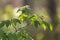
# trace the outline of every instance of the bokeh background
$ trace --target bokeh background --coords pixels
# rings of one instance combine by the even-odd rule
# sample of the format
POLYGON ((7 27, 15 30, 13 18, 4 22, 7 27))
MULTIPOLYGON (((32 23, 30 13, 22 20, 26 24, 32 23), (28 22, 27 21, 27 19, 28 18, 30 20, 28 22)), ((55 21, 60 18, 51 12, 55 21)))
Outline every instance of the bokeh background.
MULTIPOLYGON (((35 13, 40 16, 44 16, 44 19, 49 22, 52 23, 53 27, 53 31, 49 31, 48 28, 45 32, 43 29, 44 28, 38 27, 37 29, 31 26, 29 26, 27 27, 27 31, 31 33, 32 36, 33 34, 34 40, 60 40, 60 0, 0 0, 0 21, 9 19, 14 18, 18 16, 18 14, 16 14, 17 9, 23 6, 28 5, 29 5, 34 12, 35 13)), ((13 28, 12 27, 8 29, 5 27, 2 29, 6 31, 10 29, 12 32, 13 28)))

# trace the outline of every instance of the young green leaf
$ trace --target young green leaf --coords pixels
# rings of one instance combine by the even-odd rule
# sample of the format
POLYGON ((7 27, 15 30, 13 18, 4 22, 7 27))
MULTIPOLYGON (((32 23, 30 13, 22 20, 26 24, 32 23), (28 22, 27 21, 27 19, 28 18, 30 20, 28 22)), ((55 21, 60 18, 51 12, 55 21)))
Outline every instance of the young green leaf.
POLYGON ((53 26, 50 24, 49 23, 50 27, 50 31, 54 30, 53 29, 53 26))
POLYGON ((32 15, 32 16, 28 18, 33 22, 37 19, 37 16, 36 15, 32 15))
POLYGON ((53 30, 53 26, 49 23, 45 21, 42 21, 42 22, 45 26, 47 29, 47 26, 49 30, 52 31, 53 30))
POLYGON ((30 17, 26 14, 23 14, 19 16, 19 18, 23 23, 26 19, 27 20, 28 17, 30 17))
POLYGON ((45 31, 47 27, 46 26, 45 24, 42 24, 43 29, 44 27, 44 31, 45 31))

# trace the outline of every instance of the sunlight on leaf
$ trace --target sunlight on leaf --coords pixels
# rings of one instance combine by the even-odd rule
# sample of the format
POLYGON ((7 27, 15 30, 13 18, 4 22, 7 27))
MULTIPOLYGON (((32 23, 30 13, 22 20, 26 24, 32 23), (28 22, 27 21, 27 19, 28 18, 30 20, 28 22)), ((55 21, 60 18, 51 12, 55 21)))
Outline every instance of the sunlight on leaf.
POLYGON ((42 24, 42 26, 45 32, 46 28, 46 25, 44 24, 42 24))
POLYGON ((23 14, 19 16, 19 18, 23 23, 29 16, 27 14, 23 14))
POLYGON ((53 29, 53 26, 50 24, 50 31, 54 30, 53 29))
POLYGON ((51 31, 53 30, 53 26, 49 23, 45 21, 43 21, 44 26, 43 24, 43 26, 46 31, 46 27, 47 28, 51 31))

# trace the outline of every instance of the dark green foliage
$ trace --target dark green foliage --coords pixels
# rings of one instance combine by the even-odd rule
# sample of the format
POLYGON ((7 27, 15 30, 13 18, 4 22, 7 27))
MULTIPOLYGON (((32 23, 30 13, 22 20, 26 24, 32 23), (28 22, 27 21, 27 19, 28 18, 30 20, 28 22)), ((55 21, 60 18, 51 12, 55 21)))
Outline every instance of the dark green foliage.
POLYGON ((5 33, 3 33, 5 32, 0 29, 0 38, 1 36, 2 40, 6 40, 6 36, 7 37, 5 33))
POLYGON ((36 20, 35 19, 34 24, 37 29, 38 25, 40 25, 39 21, 36 20))
POLYGON ((18 23, 21 24, 20 20, 19 19, 15 19, 15 18, 10 21, 15 25, 18 23))
POLYGON ((7 27, 13 23, 15 26, 18 22, 19 23, 21 24, 20 20, 16 19, 11 19, 13 20, 9 20, 1 21, 0 26, 0 28, 6 25, 6 27, 7 27))
POLYGON ((22 13, 26 13, 27 14, 31 13, 31 10, 26 8, 22 10, 22 13))
POLYGON ((4 26, 4 22, 2 21, 0 24, 0 28, 2 28, 4 26))
POLYGON ((17 38, 21 40, 22 39, 27 39, 28 38, 28 34, 26 30, 19 30, 21 31, 17 33, 17 38))
POLYGON ((2 21, 0 24, 0 27, 3 27, 5 24, 7 28, 10 24, 11 26, 11 21, 9 20, 4 20, 6 21, 2 21))
POLYGON ((5 21, 6 26, 9 27, 7 26, 11 25, 11 21, 7 20, 8 21, 5 21))
POLYGON ((17 40, 17 37, 15 33, 11 34, 13 33, 10 33, 7 35, 9 40, 17 40))

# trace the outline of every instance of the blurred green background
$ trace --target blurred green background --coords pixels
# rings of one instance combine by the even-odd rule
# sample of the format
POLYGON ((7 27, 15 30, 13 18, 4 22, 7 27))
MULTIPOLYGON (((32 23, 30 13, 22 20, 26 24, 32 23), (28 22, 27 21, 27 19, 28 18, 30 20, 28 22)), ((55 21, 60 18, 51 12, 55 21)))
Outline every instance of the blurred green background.
MULTIPOLYGON (((21 6, 29 5, 34 12, 35 13, 40 16, 44 16, 45 21, 47 21, 51 23, 52 23, 53 27, 54 27, 53 31, 49 31, 48 28, 45 32, 41 27, 39 27, 36 29, 37 28, 30 26, 31 27, 27 27, 27 30, 30 34, 31 32, 31 36, 32 34, 35 40, 60 40, 60 0, 52 0, 54 1, 50 0, 0 0, 0 21, 9 19, 14 18, 15 18, 20 14, 16 14, 18 8, 23 7, 21 6)), ((14 31, 12 27, 7 28, 5 26, 4 28, 3 26, 3 30, 8 33, 8 32, 12 31, 12 29, 14 33, 14 31), (9 30, 10 30, 11 31, 9 31, 9 30)), ((18 27, 17 26, 17 28, 18 28, 18 27)))

